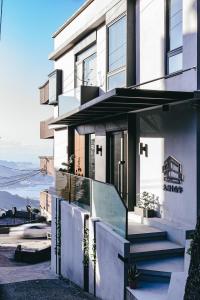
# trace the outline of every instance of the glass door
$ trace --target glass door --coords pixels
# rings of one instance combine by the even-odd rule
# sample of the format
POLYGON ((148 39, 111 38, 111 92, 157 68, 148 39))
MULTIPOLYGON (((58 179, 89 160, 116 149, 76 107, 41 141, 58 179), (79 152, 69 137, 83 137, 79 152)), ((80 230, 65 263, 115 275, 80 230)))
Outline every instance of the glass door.
POLYGON ((110 134, 109 139, 109 164, 108 181, 114 185, 115 185, 120 195, 124 200, 126 203, 127 201, 127 132, 125 131, 121 131, 119 132, 115 132, 110 134))

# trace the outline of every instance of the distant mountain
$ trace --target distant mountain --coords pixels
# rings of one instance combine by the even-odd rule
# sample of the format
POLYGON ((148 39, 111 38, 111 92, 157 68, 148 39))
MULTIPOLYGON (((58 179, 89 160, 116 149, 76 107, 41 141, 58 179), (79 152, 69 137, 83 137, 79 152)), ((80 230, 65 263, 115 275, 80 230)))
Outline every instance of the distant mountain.
POLYGON ((4 191, 0 191, 0 208, 11 209, 15 206, 16 207, 19 209, 24 208, 26 208, 26 205, 31 204, 32 207, 39 207, 39 202, 36 200, 26 199, 17 195, 13 195, 8 192, 4 191))
POLYGON ((0 191, 9 193, 7 194, 1 193, 0 202, 0 208, 3 207, 4 203, 6 204, 6 200, 8 197, 8 203, 9 209, 12 202, 19 201, 19 206, 23 205, 27 202, 27 198, 32 201, 37 200, 37 205, 39 205, 38 203, 40 192, 54 185, 53 177, 47 175, 43 175, 43 174, 39 172, 39 166, 33 165, 32 163, 22 162, 16 162, 6 161, 0 160, 0 191))
POLYGON ((16 162, 4 161, 0 160, 0 190, 4 190, 6 186, 6 191, 10 186, 13 190, 14 186, 15 188, 39 185, 43 184, 48 185, 52 185, 53 183, 53 178, 50 176, 45 175, 45 177, 43 174, 39 173, 39 166, 33 165, 32 163, 22 162, 16 162), (38 169, 38 175, 37 173, 36 175, 37 171, 38 169), (24 179, 22 180, 17 180, 19 179, 24 179))

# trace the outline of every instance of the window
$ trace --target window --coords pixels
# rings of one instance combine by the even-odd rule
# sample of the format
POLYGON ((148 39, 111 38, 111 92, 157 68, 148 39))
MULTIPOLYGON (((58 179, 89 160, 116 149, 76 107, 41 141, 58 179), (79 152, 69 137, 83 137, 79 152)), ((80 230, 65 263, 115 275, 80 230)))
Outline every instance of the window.
POLYGON ((182 70, 183 62, 182 63, 183 57, 183 40, 182 19, 182 0, 168 0, 168 14, 167 18, 168 28, 168 41, 167 66, 167 70, 168 74, 169 74, 182 70))
POLYGON ((126 82, 126 71, 125 73, 126 65, 126 17, 124 16, 113 24, 108 27, 108 90, 112 89, 116 87, 120 87, 125 86, 126 82))
POLYGON ((94 86, 97 84, 96 79, 96 46, 93 46, 88 49, 82 52, 76 56, 76 61, 75 80, 75 86, 78 87, 82 85, 89 86, 94 86))

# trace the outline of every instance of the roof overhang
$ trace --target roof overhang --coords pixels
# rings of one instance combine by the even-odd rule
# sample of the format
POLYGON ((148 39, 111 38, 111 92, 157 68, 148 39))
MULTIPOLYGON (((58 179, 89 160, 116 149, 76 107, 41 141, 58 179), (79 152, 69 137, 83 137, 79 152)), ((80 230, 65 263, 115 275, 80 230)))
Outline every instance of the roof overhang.
POLYGON ((80 106, 76 109, 65 114, 55 119, 50 125, 56 124, 72 126, 75 126, 98 121, 115 117, 125 115, 130 112, 166 104, 175 102, 194 98, 194 92, 167 91, 155 90, 134 89, 122 88, 116 88, 80 106))

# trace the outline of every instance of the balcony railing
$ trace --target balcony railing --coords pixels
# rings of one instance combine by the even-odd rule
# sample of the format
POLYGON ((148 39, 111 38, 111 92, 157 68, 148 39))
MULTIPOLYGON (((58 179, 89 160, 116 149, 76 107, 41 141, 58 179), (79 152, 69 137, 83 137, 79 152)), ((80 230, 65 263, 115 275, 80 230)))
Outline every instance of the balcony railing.
POLYGON ((51 117, 53 118, 49 118, 48 120, 42 121, 40 123, 40 138, 43 139, 50 139, 54 138, 54 131, 53 129, 49 129, 49 125, 53 120, 55 118, 51 117))
POLYGON ((56 172, 56 192, 57 197, 68 201, 77 205, 89 211, 92 217, 96 217, 100 218, 105 222, 112 226, 115 231, 123 237, 126 238, 127 236, 127 226, 128 210, 124 202, 121 198, 115 187, 112 185, 86 178, 63 172, 56 172))
POLYGON ((46 212, 50 214, 51 214, 51 209, 52 197, 50 193, 49 194, 48 190, 46 190, 41 192, 40 193, 40 207, 43 212, 45 211, 46 212))
POLYGON ((40 169, 48 175, 50 176, 54 176, 54 161, 53 156, 42 156, 38 157, 40 158, 40 169))
POLYGON ((48 104, 49 102, 49 79, 43 86, 39 87, 40 93, 40 104, 48 104))

